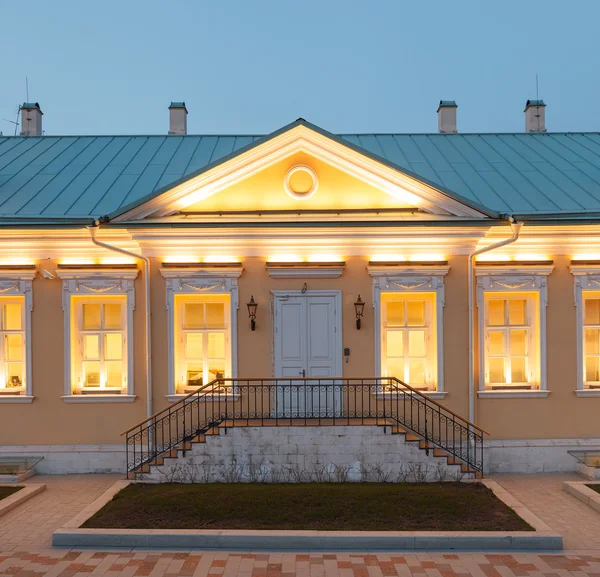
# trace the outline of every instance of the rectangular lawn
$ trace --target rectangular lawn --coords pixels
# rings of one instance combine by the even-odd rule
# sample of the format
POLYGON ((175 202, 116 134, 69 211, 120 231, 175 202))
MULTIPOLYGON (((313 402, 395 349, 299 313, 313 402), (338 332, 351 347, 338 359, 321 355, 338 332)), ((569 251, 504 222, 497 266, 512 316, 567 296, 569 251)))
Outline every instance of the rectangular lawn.
POLYGON ((271 529, 294 530, 485 531, 532 531, 531 527, 481 483, 415 483, 393 484, 329 483, 316 484, 132 484, 121 491, 103 508, 84 523, 85 528, 150 529, 271 529))
POLYGON ((1 500, 13 494, 23 488, 23 487, 19 486, 15 487, 5 486, 0 486, 0 500, 1 500))

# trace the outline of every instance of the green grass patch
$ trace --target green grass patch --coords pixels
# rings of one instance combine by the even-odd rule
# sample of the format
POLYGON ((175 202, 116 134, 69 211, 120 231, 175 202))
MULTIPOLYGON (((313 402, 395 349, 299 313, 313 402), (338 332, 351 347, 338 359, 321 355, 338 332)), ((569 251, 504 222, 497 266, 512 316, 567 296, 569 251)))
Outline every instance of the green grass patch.
POLYGON ((596 492, 600 493, 600 484, 587 484, 589 485, 585 485, 596 492))
POLYGON ((22 486, 11 487, 7 486, 0 486, 0 500, 1 500, 15 493, 23 488, 22 486))
POLYGON ((481 483, 448 483, 365 484, 357 483, 289 484, 133 484, 120 491, 109 503, 83 524, 85 528, 152 529, 338 530, 393 531, 533 531, 531 527, 481 483))

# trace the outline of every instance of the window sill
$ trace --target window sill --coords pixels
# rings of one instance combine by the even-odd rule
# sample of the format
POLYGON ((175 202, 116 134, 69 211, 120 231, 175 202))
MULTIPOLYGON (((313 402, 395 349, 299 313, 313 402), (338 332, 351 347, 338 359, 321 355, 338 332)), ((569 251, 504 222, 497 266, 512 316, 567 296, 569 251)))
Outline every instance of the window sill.
POLYGON ((0 395, 0 403, 32 403, 35 397, 30 395, 21 395, 17 394, 15 395, 0 395))
MULTIPOLYGON (((208 393, 199 399, 201 402, 205 402, 205 400, 218 398, 219 400, 228 401, 237 401, 240 397, 240 393, 232 394, 227 394, 225 395, 216 393, 212 394, 208 393)), ((164 396, 171 402, 176 402, 188 396, 188 394, 169 394, 164 396)), ((193 401, 198 400, 196 397, 190 397, 189 402, 193 401)))
POLYGON ((592 389, 578 389, 574 391, 577 397, 600 397, 600 388, 596 388, 592 389))
MULTIPOLYGON (((448 395, 448 391, 424 390, 418 390, 418 392, 427 397, 435 400, 444 399, 448 395)), ((379 399, 393 398, 396 393, 386 392, 382 392, 380 393, 373 393, 373 396, 379 399)), ((403 390, 399 390, 398 393, 403 393, 403 390)))
POLYGON ((543 389, 545 390, 516 390, 512 391, 508 390, 499 390, 495 391, 491 390, 481 390, 477 392, 478 398, 545 398, 550 395, 551 391, 543 389))
POLYGON ((87 394, 83 395, 80 394, 76 395, 65 395, 61 397, 65 403, 131 403, 136 399, 136 395, 120 394, 100 394, 102 395, 87 394))

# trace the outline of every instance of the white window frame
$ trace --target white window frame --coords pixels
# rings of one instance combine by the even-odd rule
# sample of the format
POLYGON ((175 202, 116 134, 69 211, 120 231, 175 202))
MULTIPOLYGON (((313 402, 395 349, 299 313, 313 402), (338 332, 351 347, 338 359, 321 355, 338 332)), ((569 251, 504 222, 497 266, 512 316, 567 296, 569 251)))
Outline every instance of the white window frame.
MULTIPOLYGON (((57 275, 63 282, 63 291, 62 306, 64 314, 64 339, 65 347, 64 370, 65 379, 63 401, 70 403, 111 402, 133 402, 136 397, 134 393, 134 339, 133 312, 135 308, 135 299, 134 282, 139 272, 137 268, 83 268, 57 270, 57 275), (119 394, 99 393, 73 394, 75 383, 74 360, 79 351, 74 349, 72 340, 73 334, 73 297, 99 297, 105 295, 118 295, 125 296, 126 320, 125 332, 127 344, 126 349, 127 387, 119 394)), ((103 302, 97 298, 93 302, 103 302)))
POLYGON ((449 272, 450 266, 415 266, 395 264, 393 265, 370 265, 367 270, 373 278, 374 338, 375 336, 375 375, 382 375, 384 347, 382 326, 383 322, 381 293, 400 293, 413 294, 418 293, 433 294, 435 311, 435 325, 430 328, 435 331, 436 351, 431 355, 435 364, 434 370, 436 390, 425 390, 421 392, 434 399, 442 399, 448 394, 444 387, 444 351, 443 328, 443 309, 445 305, 444 276, 449 272))
POLYGON ((14 394, 4 394, 0 395, 0 403, 31 403, 34 399, 32 381, 32 357, 31 334, 31 313, 33 309, 33 305, 32 282, 36 274, 36 270, 32 268, 32 270, 26 270, 4 271, 0 272, 0 297, 11 297, 15 299, 19 298, 23 308, 22 315, 25 338, 24 352, 25 356, 24 361, 24 374, 25 380, 24 387, 24 391, 14 394))
POLYGON ((185 267, 161 268, 160 272, 166 282, 166 305, 168 321, 168 389, 167 399, 171 401, 177 401, 186 395, 177 392, 175 376, 176 372, 176 363, 175 346, 176 332, 175 295, 209 295, 228 294, 230 307, 229 316, 231 372, 231 377, 235 379, 238 375, 237 334, 237 314, 239 306, 238 289, 238 279, 242 272, 243 268, 238 266, 226 267, 205 267, 183 266, 185 267))
POLYGON ((577 384, 574 392, 579 397, 600 397, 600 389, 586 389, 584 386, 585 357, 584 340, 584 301, 583 292, 597 292, 600 299, 600 263, 595 265, 571 265, 570 270, 574 277, 574 299, 576 310, 576 318, 577 334, 576 338, 577 354, 577 384))
MULTIPOLYGON (((551 393, 547 388, 546 333, 546 311, 548 302, 547 289, 547 277, 553 271, 554 265, 499 265, 480 265, 475 267, 477 297, 478 317, 479 381, 478 397, 483 398, 545 398, 551 393), (536 305, 537 325, 538 334, 532 333, 529 340, 538 345, 532 357, 537 365, 534 370, 536 374, 536 389, 491 390, 486 388, 486 348, 485 344, 486 326, 485 317, 487 309, 486 302, 486 295, 497 295, 499 299, 506 298, 501 295, 504 293, 517 294, 515 293, 536 293, 538 302, 530 301, 536 305)), ((536 328, 534 323, 532 330, 536 328)))

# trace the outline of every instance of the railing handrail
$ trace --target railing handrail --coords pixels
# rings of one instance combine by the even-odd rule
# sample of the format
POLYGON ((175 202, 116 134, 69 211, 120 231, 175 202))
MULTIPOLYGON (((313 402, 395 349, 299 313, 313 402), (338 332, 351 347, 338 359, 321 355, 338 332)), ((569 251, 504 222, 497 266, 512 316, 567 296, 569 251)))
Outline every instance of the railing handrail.
POLYGON ((368 376, 362 377, 345 377, 336 376, 332 377, 285 377, 227 378, 217 378, 193 391, 180 399, 150 416, 142 420, 135 425, 122 432, 120 437, 147 423, 155 419, 164 413, 174 409, 183 404, 190 398, 204 391, 208 394, 210 391, 206 391, 210 386, 214 387, 215 383, 232 382, 243 382, 249 385, 251 382, 278 381, 284 381, 288 382, 297 381, 302 381, 329 380, 334 381, 339 380, 348 381, 362 381, 373 380, 378 381, 385 380, 394 381, 417 395, 432 404, 460 419, 470 426, 489 436, 490 434, 487 430, 463 417, 440 403, 424 394, 420 391, 395 377, 368 376))
POLYGON ((399 383, 404 387, 416 393, 421 397, 427 400, 427 402, 431 403, 446 411, 456 417, 463 421, 468 425, 476 429, 489 436, 491 434, 480 426, 474 423, 433 399, 432 399, 418 390, 413 388, 395 377, 384 377, 394 380, 399 383))
POLYGON ((149 417, 147 417, 128 429, 122 432, 120 436, 126 435, 126 434, 143 425, 152 421, 157 417, 163 413, 167 412, 171 410, 181 403, 184 403, 188 399, 193 396, 197 395, 215 383, 220 381, 224 379, 215 379, 207 384, 201 386, 195 390, 178 400, 174 403, 158 411, 149 417))

